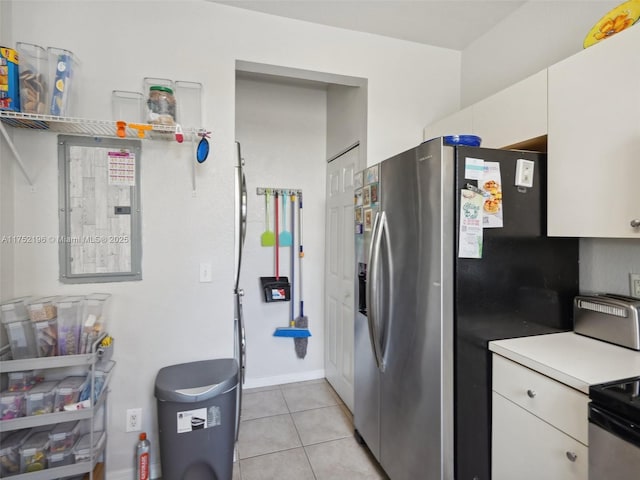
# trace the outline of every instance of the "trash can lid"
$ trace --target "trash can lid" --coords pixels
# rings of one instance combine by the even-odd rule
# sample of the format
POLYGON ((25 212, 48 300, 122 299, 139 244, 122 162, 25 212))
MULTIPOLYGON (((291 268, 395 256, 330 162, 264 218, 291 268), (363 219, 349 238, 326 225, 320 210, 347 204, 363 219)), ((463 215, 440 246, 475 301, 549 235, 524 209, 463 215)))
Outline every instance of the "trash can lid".
POLYGON ((172 401, 182 403, 194 403, 215 397, 237 387, 238 381, 238 364, 235 359, 228 358, 193 362, 174 365, 162 368, 157 374, 155 384, 155 395, 158 400, 165 401, 172 401))

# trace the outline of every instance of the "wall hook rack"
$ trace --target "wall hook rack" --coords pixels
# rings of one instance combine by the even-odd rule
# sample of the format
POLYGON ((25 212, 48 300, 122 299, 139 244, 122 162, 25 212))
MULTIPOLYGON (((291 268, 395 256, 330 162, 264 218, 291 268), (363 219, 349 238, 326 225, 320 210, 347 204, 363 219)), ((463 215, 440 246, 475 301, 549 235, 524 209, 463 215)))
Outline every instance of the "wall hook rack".
POLYGON ((258 187, 257 186, 256 193, 258 195, 265 195, 266 192, 270 195, 274 195, 276 192, 279 196, 284 195, 288 196, 293 195, 299 196, 302 195, 302 189, 286 188, 258 187))

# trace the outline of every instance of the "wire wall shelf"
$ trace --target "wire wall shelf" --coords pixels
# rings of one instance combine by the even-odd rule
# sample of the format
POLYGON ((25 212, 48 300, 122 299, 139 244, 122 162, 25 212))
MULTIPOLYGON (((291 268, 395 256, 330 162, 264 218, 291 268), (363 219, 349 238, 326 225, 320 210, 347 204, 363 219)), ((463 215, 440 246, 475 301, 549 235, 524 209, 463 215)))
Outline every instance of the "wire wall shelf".
POLYGON ((122 121, 96 120, 90 119, 26 113, 0 110, 0 135, 4 138, 29 185, 34 186, 33 180, 4 125, 16 128, 100 137, 136 138, 141 139, 158 140, 194 141, 198 137, 210 134, 205 128, 182 128, 178 125, 160 125, 127 123, 122 121))
MULTIPOLYGON (((121 128, 116 121, 86 119, 84 118, 63 117, 7 111, 0 111, 0 119, 3 123, 12 127, 39 130, 46 130, 54 132, 105 137, 145 138, 163 140, 174 140, 177 126, 173 125, 127 124, 124 128, 124 135, 118 135, 118 129, 121 128), (139 135, 142 130, 144 136, 139 135), (130 126, 135 125, 140 128, 130 126)), ((200 130, 195 128, 181 128, 186 141, 192 136, 197 135, 200 130)))

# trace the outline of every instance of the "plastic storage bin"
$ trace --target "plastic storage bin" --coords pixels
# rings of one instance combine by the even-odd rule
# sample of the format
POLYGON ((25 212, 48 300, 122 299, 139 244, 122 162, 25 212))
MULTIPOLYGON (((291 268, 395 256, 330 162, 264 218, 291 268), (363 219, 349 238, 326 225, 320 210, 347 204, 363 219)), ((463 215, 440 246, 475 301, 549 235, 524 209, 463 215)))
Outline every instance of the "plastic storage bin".
POLYGON ((6 301, 0 304, 0 317, 3 323, 8 323, 16 321, 20 321, 28 319, 28 312, 26 307, 33 297, 25 296, 6 301))
POLYGON ((79 348, 81 329, 81 324, 82 304, 84 297, 80 296, 73 296, 60 299, 56 303, 58 318, 58 355, 73 355, 79 353, 79 348))
POLYGON ((57 424, 49 434, 49 451, 52 453, 58 453, 67 451, 72 452, 74 446, 79 436, 80 430, 80 423, 77 421, 71 421, 57 424))
POLYGON ((8 390, 11 392, 23 392, 29 390, 36 382, 36 376, 34 371, 19 371, 17 372, 8 372, 8 390))
POLYGON ((144 77, 143 84, 144 92, 147 96, 146 103, 146 120, 149 124, 166 125, 170 126, 175 125, 176 117, 176 99, 174 93, 175 88, 172 80, 160 78, 144 77))
POLYGON ((20 473, 20 453, 19 449, 23 445, 24 441, 31 431, 30 428, 7 433, 3 435, 0 441, 0 477, 6 477, 16 475, 20 473))
POLYGON ((78 73, 78 62, 76 57, 71 51, 53 47, 48 47, 48 52, 53 71, 52 80, 52 94, 50 104, 50 114, 56 116, 70 116, 74 102, 73 97, 77 88, 73 86, 77 79, 78 73))
POLYGON ((213 478, 231 478, 233 467, 233 452, 235 437, 237 392, 238 384, 238 365, 236 359, 217 359, 181 364, 162 368, 157 375, 155 383, 163 477, 171 479, 188 478, 192 480, 209 480, 213 478))
POLYGON ((0 420, 9 420, 25 416, 25 392, 12 392, 6 391, 1 393, 0 394, 0 420))
POLYGON ((91 434, 87 433, 80 438, 73 449, 75 463, 83 462, 92 460, 92 453, 94 457, 98 455, 101 450, 104 443, 105 433, 100 431, 93 432, 93 449, 91 446, 91 434))
POLYGON ((107 307, 111 294, 94 293, 85 297, 82 318, 82 330, 79 349, 81 353, 87 353, 91 352, 92 346, 102 333, 106 331, 107 307))
POLYGON ((60 381, 56 387, 55 400, 55 411, 63 411, 65 405, 68 405, 77 403, 79 399, 80 393, 86 385, 87 379, 86 377, 76 376, 69 376, 60 381))
POLYGON ((21 42, 17 42, 16 47, 19 57, 19 78, 21 106, 21 111, 25 113, 38 114, 48 114, 49 104, 49 97, 51 93, 49 81, 49 60, 47 51, 41 46, 33 44, 21 42))
POLYGON ((55 319, 57 315, 57 309, 55 303, 58 297, 52 296, 50 297, 44 297, 31 299, 27 304, 26 307, 29 317, 31 321, 38 321, 55 319))
POLYGON ((32 297, 21 297, 3 303, 0 307, 1 319, 6 331, 13 359, 35 358, 37 355, 34 333, 30 323, 26 306, 32 297))
POLYGON ((28 320, 16 321, 4 324, 11 350, 13 359, 35 358, 37 355, 37 350, 34 332, 31 321, 27 319, 28 320))
POLYGON ((19 450, 20 454, 21 473, 28 473, 42 470, 47 468, 47 460, 46 456, 49 439, 49 431, 44 431, 32 432, 32 433, 28 436, 19 450))
POLYGON ((57 381, 46 381, 36 385, 25 393, 26 401, 25 415, 28 416, 52 413, 54 410, 54 403, 57 381))
POLYGON ((175 90, 177 106, 176 113, 178 122, 183 126, 188 126, 197 128, 201 128, 203 124, 202 115, 202 84, 198 82, 184 81, 175 81, 175 90))
POLYGON ((127 91, 117 90, 112 90, 112 120, 117 121, 124 121, 127 123, 142 123, 146 121, 146 109, 144 108, 145 96, 140 92, 127 91))
POLYGON ((52 468, 69 465, 75 463, 75 457, 72 450, 60 452, 53 452, 49 451, 46 456, 47 458, 47 468, 52 468))
POLYGON ((32 322, 37 353, 37 357, 49 357, 57 355, 58 345, 58 338, 57 319, 55 319, 32 322))

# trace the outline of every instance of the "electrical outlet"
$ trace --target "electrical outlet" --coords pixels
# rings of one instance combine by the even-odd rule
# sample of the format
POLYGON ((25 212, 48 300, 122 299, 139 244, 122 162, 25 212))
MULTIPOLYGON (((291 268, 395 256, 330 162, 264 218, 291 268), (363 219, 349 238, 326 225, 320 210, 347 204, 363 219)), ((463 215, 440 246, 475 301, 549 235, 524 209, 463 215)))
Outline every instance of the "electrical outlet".
POLYGON ((141 431, 142 417, 142 408, 136 408, 134 409, 127 409, 126 416, 126 432, 132 432, 141 431))
POLYGON ((629 273, 630 285, 630 294, 631 296, 636 298, 640 298, 640 274, 629 273))

